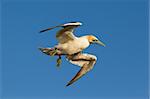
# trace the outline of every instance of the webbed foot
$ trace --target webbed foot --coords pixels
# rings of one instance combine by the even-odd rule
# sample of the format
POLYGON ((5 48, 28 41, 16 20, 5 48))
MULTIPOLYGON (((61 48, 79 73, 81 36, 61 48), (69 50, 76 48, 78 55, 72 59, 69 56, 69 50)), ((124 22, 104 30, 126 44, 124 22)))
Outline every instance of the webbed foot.
POLYGON ((57 58, 57 62, 56 66, 59 67, 60 67, 60 66, 62 62, 60 55, 58 59, 57 58))

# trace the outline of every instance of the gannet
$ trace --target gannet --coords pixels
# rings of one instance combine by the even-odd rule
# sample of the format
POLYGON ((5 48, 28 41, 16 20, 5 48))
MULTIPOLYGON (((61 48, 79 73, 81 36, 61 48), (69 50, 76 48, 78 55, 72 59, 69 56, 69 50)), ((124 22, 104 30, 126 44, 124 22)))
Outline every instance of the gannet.
POLYGON ((45 29, 39 32, 42 33, 46 31, 51 30, 58 27, 62 27, 63 28, 56 33, 56 37, 59 43, 55 46, 52 48, 39 48, 42 52, 48 55, 53 56, 59 56, 59 58, 57 60, 57 65, 59 66, 61 62, 61 56, 64 55, 65 55, 67 60, 71 63, 75 65, 77 65, 81 67, 81 69, 79 71, 66 86, 68 86, 75 82, 76 81, 93 68, 94 64, 96 63, 97 57, 93 55, 85 53, 83 53, 83 50, 90 46, 92 44, 98 44, 102 46, 106 46, 105 45, 102 41, 98 40, 98 38, 92 35, 87 35, 79 37, 75 36, 74 33, 75 28, 76 28, 82 25, 82 23, 80 22, 68 22, 70 23, 63 24, 49 28, 45 29))

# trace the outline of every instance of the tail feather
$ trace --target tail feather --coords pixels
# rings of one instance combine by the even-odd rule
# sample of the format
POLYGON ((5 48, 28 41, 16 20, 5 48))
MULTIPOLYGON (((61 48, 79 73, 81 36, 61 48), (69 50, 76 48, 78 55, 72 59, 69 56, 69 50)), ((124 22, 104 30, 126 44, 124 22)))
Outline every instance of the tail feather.
POLYGON ((44 53, 48 55, 50 55, 50 52, 54 50, 51 48, 39 48, 39 50, 40 50, 44 53))

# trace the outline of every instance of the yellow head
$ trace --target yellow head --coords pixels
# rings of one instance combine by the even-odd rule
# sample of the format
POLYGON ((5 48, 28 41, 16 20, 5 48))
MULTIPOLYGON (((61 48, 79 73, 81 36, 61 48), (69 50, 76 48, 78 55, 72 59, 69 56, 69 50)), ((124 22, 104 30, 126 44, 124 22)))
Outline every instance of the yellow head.
POLYGON ((95 44, 93 43, 100 44, 101 46, 105 46, 105 44, 99 40, 94 36, 93 35, 90 35, 86 36, 90 44, 95 44))

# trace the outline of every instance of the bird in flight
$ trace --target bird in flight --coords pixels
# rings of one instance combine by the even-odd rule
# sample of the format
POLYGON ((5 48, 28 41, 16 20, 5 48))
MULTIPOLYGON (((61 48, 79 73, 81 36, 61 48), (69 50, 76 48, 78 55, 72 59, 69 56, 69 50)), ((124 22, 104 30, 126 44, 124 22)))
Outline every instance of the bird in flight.
POLYGON ((68 22, 70 23, 63 24, 49 28, 45 29, 39 32, 42 33, 46 31, 51 30, 55 28, 62 27, 62 29, 61 29, 56 33, 56 37, 59 43, 55 46, 51 48, 39 48, 42 52, 48 55, 53 56, 58 56, 57 62, 57 66, 59 66, 61 63, 61 57, 62 55, 66 56, 66 59, 71 63, 80 66, 81 68, 75 76, 71 79, 66 86, 68 86, 70 85, 79 79, 84 75, 91 70, 96 62, 97 59, 96 56, 87 53, 83 53, 84 48, 85 49, 92 44, 98 44, 102 46, 105 46, 105 44, 97 38, 95 36, 91 35, 87 35, 79 37, 75 36, 74 33, 75 28, 76 28, 82 25, 82 23, 80 22, 68 22))

